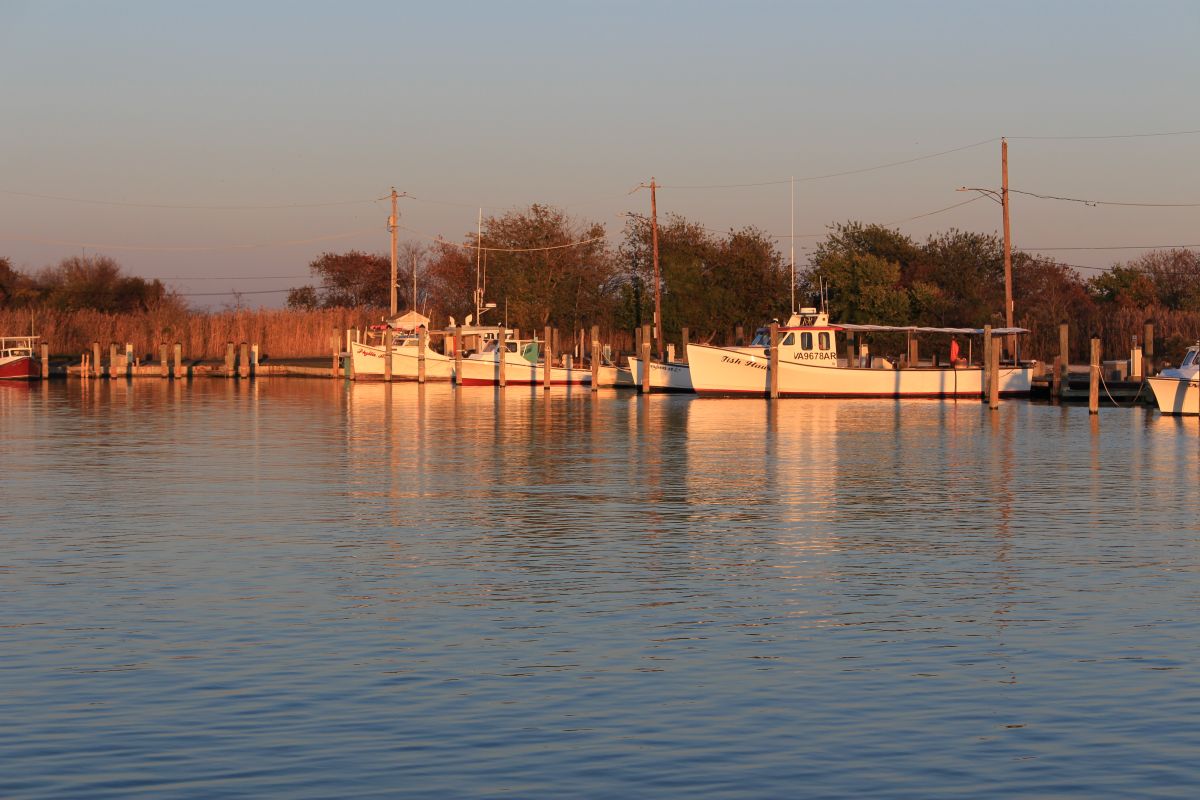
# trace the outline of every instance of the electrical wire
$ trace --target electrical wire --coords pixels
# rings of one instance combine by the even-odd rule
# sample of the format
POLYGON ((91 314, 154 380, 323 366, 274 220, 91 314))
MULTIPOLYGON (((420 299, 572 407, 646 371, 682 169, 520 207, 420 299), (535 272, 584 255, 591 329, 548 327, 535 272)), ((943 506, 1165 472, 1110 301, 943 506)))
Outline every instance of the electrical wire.
POLYGON ((307 244, 343 239, 375 232, 374 228, 351 231, 319 237, 254 244, 206 246, 164 246, 130 245, 59 240, 34 237, 0 237, 0 241, 17 241, 36 244, 44 244, 77 248, 90 248, 98 250, 113 250, 159 252, 204 252, 250 250, 307 244))
POLYGON ((101 200, 25 192, 4 189, 0 189, 0 194, 75 203, 135 208, 144 208, 174 210, 266 210, 331 207, 373 203, 375 199, 368 199, 311 203, 276 204, 268 205, 221 205, 167 204, 138 203, 101 200))
POLYGON ((543 252, 581 246, 603 240, 607 236, 599 236, 565 244, 533 248, 506 248, 484 247, 449 241, 440 236, 433 236, 404 226, 396 225, 397 229, 404 230, 415 235, 429 239, 437 243, 472 251, 512 253, 543 252))
POLYGON ((1165 208, 1172 207, 1181 208, 1200 207, 1200 203, 1163 203, 1127 202, 1092 200, 1044 194, 1009 188, 1010 193, 1034 197, 1039 199, 1054 200, 1079 203, 1091 206, 1151 207, 1161 207, 1165 208))

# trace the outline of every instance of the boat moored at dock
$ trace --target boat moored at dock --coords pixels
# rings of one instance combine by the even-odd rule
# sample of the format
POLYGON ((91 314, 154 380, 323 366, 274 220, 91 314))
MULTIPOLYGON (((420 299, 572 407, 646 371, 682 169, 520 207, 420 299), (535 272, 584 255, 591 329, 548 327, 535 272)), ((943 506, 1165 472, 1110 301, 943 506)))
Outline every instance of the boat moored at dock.
MULTIPOLYGON (((878 332, 939 333, 957 335, 983 335, 985 330, 965 328, 937 328, 830 324, 827 313, 809 308, 792 315, 787 324, 779 328, 777 391, 780 397, 901 398, 981 398, 985 391, 983 367, 961 363, 944 366, 897 366, 879 359, 876 366, 853 367, 848 361, 839 360, 836 339, 838 332, 878 332)), ((693 387, 697 393, 711 395, 749 395, 770 396, 772 383, 771 343, 765 329, 760 329, 751 347, 727 348, 688 344, 688 359, 693 387)), ((1002 396, 1028 396, 1032 388, 1033 363, 1000 366, 998 393, 1002 396)), ((1022 329, 1001 328, 991 331, 994 337, 1026 332, 1022 329)))
POLYGON ((1167 415, 1193 415, 1200 414, 1200 343, 1189 347, 1179 367, 1163 370, 1158 376, 1147 378, 1149 384, 1160 412, 1167 415))
POLYGON ((22 336, 20 337, 0 337, 0 379, 11 380, 33 380, 39 377, 38 365, 35 353, 35 349, 39 336, 22 336))

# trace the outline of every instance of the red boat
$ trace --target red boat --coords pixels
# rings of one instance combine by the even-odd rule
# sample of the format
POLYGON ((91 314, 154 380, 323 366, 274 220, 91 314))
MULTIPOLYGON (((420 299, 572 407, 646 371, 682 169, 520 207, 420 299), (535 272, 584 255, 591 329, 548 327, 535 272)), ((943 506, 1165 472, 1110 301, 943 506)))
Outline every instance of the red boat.
POLYGON ((0 379, 23 380, 30 380, 41 377, 35 357, 35 348, 38 337, 34 336, 25 337, 0 337, 0 379))

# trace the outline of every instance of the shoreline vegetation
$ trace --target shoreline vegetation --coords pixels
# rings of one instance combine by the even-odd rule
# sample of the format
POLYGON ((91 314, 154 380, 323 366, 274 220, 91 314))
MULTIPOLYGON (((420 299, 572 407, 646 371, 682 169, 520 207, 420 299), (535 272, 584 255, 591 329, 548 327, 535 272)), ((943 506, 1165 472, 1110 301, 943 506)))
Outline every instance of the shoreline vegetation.
MULTIPOLYGON (((653 259, 651 220, 631 215, 616 246, 610 243, 601 224, 572 219, 559 209, 537 205, 487 218, 460 242, 403 243, 397 262, 396 299, 399 310, 415 308, 430 317, 433 331, 464 323, 486 301, 496 305, 480 323, 540 333, 550 326, 565 345, 594 324, 615 354, 632 352, 638 328, 653 320, 656 261, 659 268, 664 339, 679 344, 685 326, 693 343, 734 344, 739 327, 747 341, 758 326, 787 317, 794 296, 796 306, 826 305, 833 323, 962 327, 1004 326, 1004 242, 998 236, 950 229, 919 242, 889 227, 850 221, 833 225, 793 273, 776 237, 752 227, 719 233, 675 214, 658 221, 657 259, 653 259)), ((107 255, 73 256, 32 274, 19 271, 0 254, 0 335, 39 335, 55 356, 74 358, 98 344, 130 343, 137 359, 155 361, 162 345, 179 343, 190 360, 221 360, 229 343, 257 344, 265 360, 325 357, 334 351, 334 331, 345 348, 345 332, 378 323, 386 317, 391 287, 391 257, 355 251, 322 254, 308 264, 314 284, 287 289, 287 308, 198 310, 160 281, 123 275, 120 265, 107 255)), ((1031 331, 1022 339, 1020 357, 1050 362, 1059 352, 1059 323, 1069 324, 1071 360, 1086 359, 1091 336, 1099 336, 1106 357, 1123 358, 1141 339, 1147 322, 1153 322, 1155 362, 1176 361, 1200 336, 1200 252, 1178 248, 1150 251, 1085 278, 1080 268, 1043 255, 1014 251, 1011 258, 1015 325, 1031 331)), ((870 340, 874 354, 899 355, 904 351, 904 336, 880 333, 870 340)), ((918 335, 921 353, 944 352, 950 342, 944 334, 918 335)))

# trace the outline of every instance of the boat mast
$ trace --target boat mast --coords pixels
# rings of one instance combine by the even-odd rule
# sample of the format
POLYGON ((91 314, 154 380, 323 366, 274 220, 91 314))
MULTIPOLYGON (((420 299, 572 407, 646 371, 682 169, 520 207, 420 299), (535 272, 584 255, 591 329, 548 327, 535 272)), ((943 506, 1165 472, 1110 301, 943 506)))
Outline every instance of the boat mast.
POLYGON ((397 254, 398 250, 397 235, 397 225, 398 221, 397 202, 398 194, 393 186, 391 193, 391 215, 388 221, 388 226, 390 233, 391 254, 390 269, 390 317, 395 317, 397 313, 397 254))
MULTIPOLYGON (((1003 247, 1005 288, 1005 315, 1006 327, 1012 328, 1014 324, 1014 313, 1012 291, 1011 235, 1008 178, 1008 150, 1006 138, 1001 138, 1002 171, 1003 247)), ((1010 335, 1006 339, 1006 347, 1011 357, 1014 352, 1014 336, 1010 335)))
POLYGON ((658 357, 660 362, 664 361, 663 328, 661 313, 661 284, 659 264, 657 216, 656 211, 656 183, 653 175, 650 184, 652 212, 651 216, 652 236, 653 267, 654 271, 654 297, 655 303, 654 318, 658 357))
POLYGON ((795 211, 794 196, 794 176, 790 178, 791 196, 791 202, 790 215, 791 219, 790 238, 791 283, 791 313, 796 314, 796 281, 795 258, 795 236, 794 231, 795 227, 794 222, 795 211))

